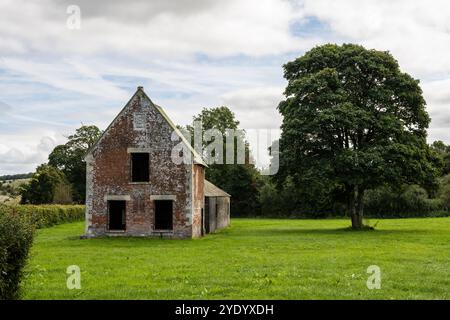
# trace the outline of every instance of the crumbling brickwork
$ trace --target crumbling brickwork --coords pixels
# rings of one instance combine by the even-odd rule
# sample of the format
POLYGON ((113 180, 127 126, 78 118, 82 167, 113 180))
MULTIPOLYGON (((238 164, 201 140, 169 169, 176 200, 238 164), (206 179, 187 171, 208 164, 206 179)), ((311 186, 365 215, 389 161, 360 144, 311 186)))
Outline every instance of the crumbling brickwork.
POLYGON ((173 126, 159 108, 153 104, 140 87, 125 107, 111 124, 86 158, 87 168, 86 235, 89 237, 103 235, 161 236, 168 237, 181 238, 198 237, 202 235, 202 222, 201 213, 203 209, 204 197, 203 191, 204 169, 203 164, 187 163, 176 164, 171 160, 172 148, 181 141, 172 141, 173 126), (150 169, 148 182, 131 182, 131 154, 144 152, 149 154, 150 169), (168 200, 173 201, 172 230, 155 231, 155 202, 159 200, 168 200), (110 230, 108 226, 109 222, 108 201, 126 201, 125 230, 110 230))

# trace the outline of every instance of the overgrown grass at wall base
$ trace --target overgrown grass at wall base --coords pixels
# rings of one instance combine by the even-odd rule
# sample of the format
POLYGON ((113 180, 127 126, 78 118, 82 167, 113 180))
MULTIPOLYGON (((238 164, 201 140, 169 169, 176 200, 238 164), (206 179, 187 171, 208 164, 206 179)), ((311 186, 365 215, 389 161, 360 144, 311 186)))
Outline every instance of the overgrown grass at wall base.
POLYGON ((68 222, 83 221, 85 216, 85 206, 81 205, 17 205, 13 206, 0 206, 0 211, 3 211, 11 213, 15 213, 27 219, 31 224, 37 228, 49 227, 55 225, 68 222))
POLYGON ((19 297, 19 286, 22 275, 22 270, 25 265, 29 250, 31 246, 33 238, 33 227, 29 221, 16 212, 8 212, 0 210, 0 300, 11 299, 15 299, 19 297))

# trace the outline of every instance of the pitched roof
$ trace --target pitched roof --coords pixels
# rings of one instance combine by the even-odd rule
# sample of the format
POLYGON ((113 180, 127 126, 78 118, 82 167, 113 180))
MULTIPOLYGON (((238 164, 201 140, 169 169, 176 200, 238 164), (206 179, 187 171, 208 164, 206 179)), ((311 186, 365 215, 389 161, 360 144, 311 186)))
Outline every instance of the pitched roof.
POLYGON ((106 133, 119 116, 121 114, 126 110, 128 106, 138 92, 141 91, 144 95, 151 103, 155 108, 162 116, 166 121, 169 125, 177 134, 192 153, 194 157, 194 163, 202 165, 207 167, 207 165, 202 158, 195 150, 185 137, 176 126, 161 107, 153 103, 152 101, 144 91, 140 85, 135 93, 120 112, 114 119, 103 133, 102 135, 96 142, 88 151, 86 157, 91 154, 106 133))
POLYGON ((216 186, 207 180, 205 178, 204 183, 204 195, 208 197, 231 197, 231 195, 216 186))

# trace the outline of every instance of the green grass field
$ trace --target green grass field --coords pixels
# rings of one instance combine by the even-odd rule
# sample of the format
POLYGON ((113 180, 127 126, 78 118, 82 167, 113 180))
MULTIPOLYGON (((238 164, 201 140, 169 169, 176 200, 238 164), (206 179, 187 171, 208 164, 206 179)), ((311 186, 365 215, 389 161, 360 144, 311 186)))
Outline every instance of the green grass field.
POLYGON ((232 228, 195 240, 170 240, 135 238, 110 238, 81 240, 78 236, 83 233, 84 223, 72 223, 39 230, 33 247, 23 283, 23 295, 25 299, 450 299, 450 218, 411 219, 379 220, 376 231, 356 232, 344 230, 350 223, 346 220, 304 220, 232 219, 232 228), (68 290, 66 286, 66 268, 70 265, 78 265, 81 269, 81 290, 68 290), (382 277, 381 289, 369 290, 366 285, 369 265, 379 265, 382 277))

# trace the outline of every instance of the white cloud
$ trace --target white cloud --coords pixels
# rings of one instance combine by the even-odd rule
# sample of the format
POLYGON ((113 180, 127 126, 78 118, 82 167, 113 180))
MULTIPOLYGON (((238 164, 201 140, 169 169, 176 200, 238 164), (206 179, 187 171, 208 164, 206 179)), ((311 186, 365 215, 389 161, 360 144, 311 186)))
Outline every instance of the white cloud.
POLYGON ((102 97, 110 99, 126 99, 127 93, 120 89, 110 82, 103 79, 98 73, 86 66, 75 61, 67 60, 65 64, 55 63, 50 63, 34 62, 26 59, 8 58, 3 58, 0 62, 0 68, 16 74, 21 74, 29 80, 49 85, 55 88, 67 90, 89 95, 102 97))
POLYGON ((231 108, 236 114, 237 118, 241 123, 241 127, 248 129, 278 129, 281 123, 281 116, 276 108, 283 97, 282 93, 284 89, 281 87, 259 87, 234 91, 222 95, 223 104, 231 108))
POLYGON ((12 109, 12 107, 7 104, 0 101, 0 115, 5 114, 9 111, 13 110, 12 109))
POLYGON ((81 30, 70 30, 66 27, 67 7, 72 2, 45 0, 35 3, 23 0, 3 0, 0 4, 0 51, 21 53, 27 50, 46 52, 51 48, 53 52, 63 52, 67 54, 82 53, 93 53, 128 52, 136 55, 148 53, 178 56, 183 54, 204 53, 213 56, 241 54, 255 55, 276 54, 299 48, 303 43, 289 34, 289 28, 292 21, 300 17, 300 11, 293 10, 293 2, 281 0, 264 0, 194 1, 179 1, 175 2, 162 0, 125 2, 87 1, 77 2, 81 10, 81 30))
POLYGON ((424 93, 424 95, 427 99, 428 109, 432 122, 429 132, 429 141, 440 140, 450 142, 450 94, 449 90, 450 86, 450 79, 446 79, 444 80, 430 81, 423 84, 422 86, 424 93))
POLYGON ((7 141, 3 141, 0 144, 0 162, 1 174, 12 174, 20 172, 32 172, 38 165, 47 161, 48 155, 56 145, 57 141, 54 137, 48 136, 44 136, 40 139, 26 134, 19 136, 16 135, 7 141), (37 145, 35 142, 37 140, 37 145))
POLYGON ((424 1, 402 0, 231 0, 227 1, 201 0, 168 1, 164 0, 104 1, 79 0, 75 3, 69 0, 43 0, 36 2, 21 0, 0 0, 0 172, 14 173, 32 170, 41 161, 45 160, 52 142, 41 137, 49 137, 59 144, 82 123, 105 127, 128 100, 137 85, 142 85, 153 100, 162 106, 177 123, 185 125, 204 107, 227 105, 235 112, 244 128, 278 128, 282 121, 276 107, 281 99, 285 82, 282 77, 282 64, 314 46, 326 42, 352 42, 380 50, 389 50, 399 62, 402 69, 420 80, 432 119, 428 140, 441 139, 449 143, 450 107, 450 58, 450 3, 445 0, 424 1), (66 26, 68 4, 78 4, 81 9, 81 30, 69 30, 66 26), (320 21, 323 25, 312 32, 310 22, 320 21), (294 21, 301 32, 291 32, 294 21))
POLYGON ((305 14, 314 16, 323 22, 329 24, 337 40, 361 43, 369 47, 392 52, 405 70, 420 78, 429 77, 437 73, 450 72, 450 60, 447 56, 450 49, 450 3, 445 0, 423 1, 399 0, 395 1, 387 0, 368 0, 364 1, 352 0, 331 1, 327 0, 305 0, 304 6, 305 14))
POLYGON ((441 139, 450 143, 450 137, 446 131, 450 123, 450 97, 449 93, 450 77, 450 60, 447 55, 450 50, 450 2, 444 0, 424 1, 398 0, 394 1, 388 0, 342 0, 338 1, 318 0, 305 0, 304 5, 305 15, 310 15, 329 25, 333 33, 336 42, 352 42, 359 43, 368 48, 390 51, 399 62, 402 70, 421 80, 421 84, 432 120, 428 140, 441 139))

